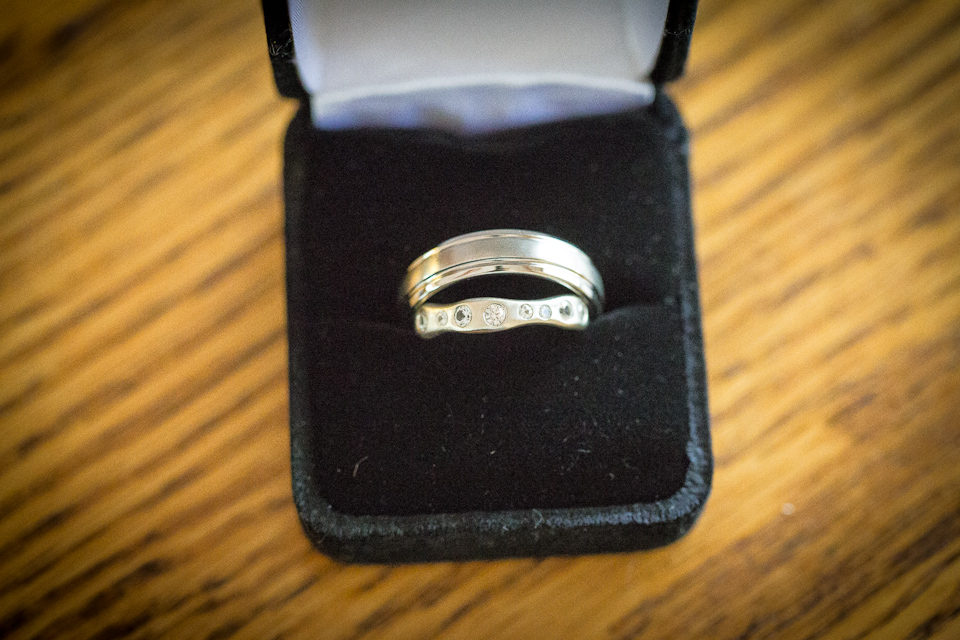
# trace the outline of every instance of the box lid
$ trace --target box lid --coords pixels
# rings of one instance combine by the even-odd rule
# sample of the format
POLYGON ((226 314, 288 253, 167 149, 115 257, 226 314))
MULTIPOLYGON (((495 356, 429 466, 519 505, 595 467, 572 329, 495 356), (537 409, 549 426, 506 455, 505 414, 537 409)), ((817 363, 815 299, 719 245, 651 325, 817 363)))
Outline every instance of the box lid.
POLYGON ((348 128, 373 125, 453 128, 476 132, 623 109, 651 99, 653 87, 675 79, 682 75, 696 11, 696 0, 596 0, 590 3, 562 0, 555 3, 527 3, 505 0, 478 3, 431 0, 404 0, 387 4, 369 0, 263 0, 268 46, 278 88, 283 95, 311 101, 316 124, 323 128, 348 128))

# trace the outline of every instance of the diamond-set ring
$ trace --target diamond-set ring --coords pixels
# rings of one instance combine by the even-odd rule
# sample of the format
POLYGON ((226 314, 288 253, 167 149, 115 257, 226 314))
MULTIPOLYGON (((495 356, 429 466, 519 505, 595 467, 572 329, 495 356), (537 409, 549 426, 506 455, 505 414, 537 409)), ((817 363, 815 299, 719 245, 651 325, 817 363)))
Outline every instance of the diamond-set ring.
POLYGON ((584 329, 589 321, 589 312, 583 301, 576 295, 564 295, 536 300, 517 300, 497 298, 474 298, 447 305, 425 304, 418 306, 415 315, 415 329, 421 337, 428 338, 444 332, 484 333, 515 328, 520 326, 536 324, 547 325, 570 329, 584 329))
POLYGON ((601 277, 588 256, 572 244, 547 234, 513 229, 498 229, 461 235, 446 241, 421 256, 409 266, 400 291, 401 297, 413 311, 415 331, 425 339, 447 332, 482 333, 506 330, 527 325, 547 325, 567 329, 581 330, 587 327, 591 314, 599 314, 602 310, 604 291, 601 277), (434 294, 456 283, 475 277, 499 274, 516 274, 538 277, 560 284, 573 293, 536 300, 520 300, 505 298, 473 298, 449 304, 431 304, 427 302, 434 294))

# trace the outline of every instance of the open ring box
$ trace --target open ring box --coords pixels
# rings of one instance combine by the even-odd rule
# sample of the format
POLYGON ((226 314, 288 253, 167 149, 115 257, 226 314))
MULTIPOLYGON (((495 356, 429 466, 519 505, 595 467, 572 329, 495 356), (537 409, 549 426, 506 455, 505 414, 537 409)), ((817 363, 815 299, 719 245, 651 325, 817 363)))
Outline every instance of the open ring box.
POLYGON ((682 536, 695 522, 709 493, 712 471, 700 314, 690 206, 687 131, 662 86, 682 74, 697 3, 687 0, 510 1, 396 0, 263 0, 269 48, 280 93, 302 100, 284 143, 293 494, 305 531, 321 550, 344 561, 403 562, 625 551, 662 546, 682 536), (607 309, 582 332, 534 326, 483 335, 449 335, 421 341, 397 292, 408 264, 426 250, 455 235, 498 227, 541 231, 571 242, 590 255, 606 283, 607 309))

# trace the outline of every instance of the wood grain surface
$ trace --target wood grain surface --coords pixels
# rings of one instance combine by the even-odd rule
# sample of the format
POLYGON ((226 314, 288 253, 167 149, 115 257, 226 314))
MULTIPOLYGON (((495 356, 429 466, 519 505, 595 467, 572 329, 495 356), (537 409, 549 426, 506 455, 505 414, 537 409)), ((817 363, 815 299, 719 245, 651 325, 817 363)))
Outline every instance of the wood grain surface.
POLYGON ((0 638, 276 638, 960 638, 960 3, 947 1, 703 0, 687 75, 671 89, 692 130, 694 193, 716 460, 715 488, 701 520, 687 537, 663 550, 625 555, 402 566, 342 566, 313 551, 301 531, 290 494, 281 193, 281 138, 295 106, 274 91, 257 1, 6 0, 0 13, 0 638))

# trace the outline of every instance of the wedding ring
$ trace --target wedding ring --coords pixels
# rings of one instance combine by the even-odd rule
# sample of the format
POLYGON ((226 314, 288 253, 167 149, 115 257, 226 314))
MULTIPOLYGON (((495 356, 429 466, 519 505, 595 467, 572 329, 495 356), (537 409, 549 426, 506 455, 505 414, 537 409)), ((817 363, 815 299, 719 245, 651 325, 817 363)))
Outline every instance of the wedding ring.
POLYGON ((569 329, 585 329, 589 321, 589 312, 582 299, 574 295, 563 295, 539 300, 517 300, 497 298, 474 298, 447 305, 425 304, 418 306, 415 315, 415 328, 421 337, 428 338, 446 332, 484 333, 509 329, 524 325, 542 324, 569 329))
POLYGON ((527 324, 545 324, 571 329, 585 329, 591 314, 597 315, 603 310, 604 292, 601 276, 588 256, 574 245, 548 234, 514 229, 496 229, 465 234, 445 241, 412 262, 402 283, 400 295, 414 312, 416 329, 421 336, 428 337, 444 332, 484 332, 504 330, 527 324), (511 274, 534 276, 560 284, 574 294, 539 300, 517 300, 506 298, 476 298, 446 305, 427 305, 427 301, 437 293, 459 282, 479 276, 511 274))

